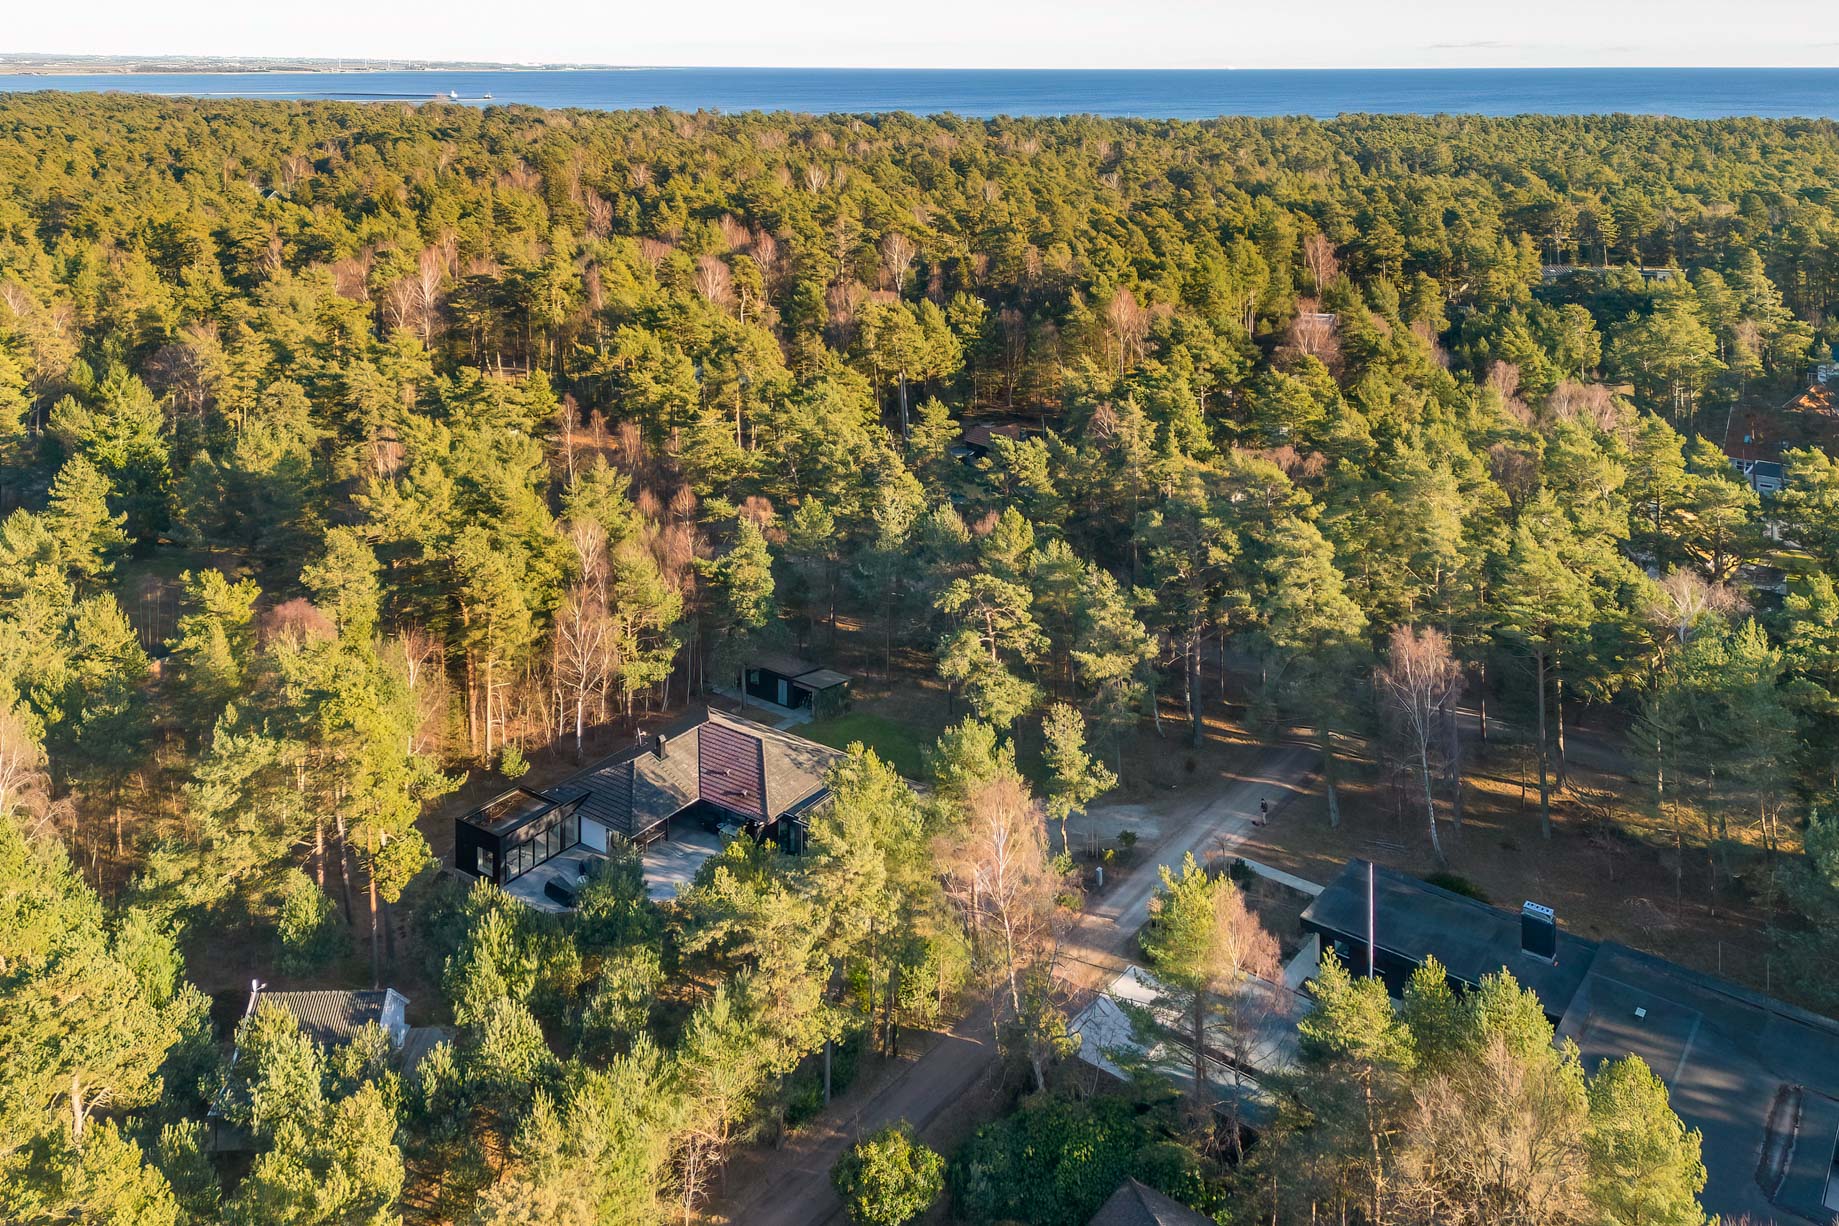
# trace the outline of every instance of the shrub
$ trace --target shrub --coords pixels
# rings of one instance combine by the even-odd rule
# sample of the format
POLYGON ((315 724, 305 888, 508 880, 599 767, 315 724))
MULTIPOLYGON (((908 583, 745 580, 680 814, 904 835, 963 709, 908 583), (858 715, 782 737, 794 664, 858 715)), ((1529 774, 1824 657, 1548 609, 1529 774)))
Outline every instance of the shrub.
POLYGON ((508 744, 501 750, 499 761, 499 771, 505 778, 514 780, 519 778, 529 771, 529 763, 520 748, 514 744, 508 744))
POLYGON ((903 1122, 883 1128, 856 1144, 837 1161, 831 1177, 851 1221, 862 1226, 903 1226, 924 1214, 943 1191, 945 1163, 940 1155, 914 1139, 910 1126, 903 1122))
POLYGON ((1462 875, 1449 871, 1437 871, 1426 876, 1424 880, 1428 883, 1453 893, 1484 902, 1491 902, 1490 897, 1476 884, 1462 875))
POLYGON ((1082 1226, 1131 1171, 1137 1154, 1148 1139, 1131 1104, 1120 1099, 1103 1097, 1084 1102, 1049 1099, 1029 1104, 1012 1115, 979 1128, 954 1155, 949 1174, 955 1209, 966 1221, 984 1224, 1014 1219, 1040 1226, 1082 1226))

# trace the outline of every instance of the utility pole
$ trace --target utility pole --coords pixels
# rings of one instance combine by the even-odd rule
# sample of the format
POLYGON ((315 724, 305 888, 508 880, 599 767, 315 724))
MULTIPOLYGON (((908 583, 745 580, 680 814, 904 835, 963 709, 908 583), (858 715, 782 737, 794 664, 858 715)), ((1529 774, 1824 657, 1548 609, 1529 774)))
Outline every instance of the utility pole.
POLYGON ((1371 979, 1375 975, 1376 941, 1375 871, 1373 862, 1369 860, 1367 877, 1368 925, 1368 957, 1367 978, 1371 979))

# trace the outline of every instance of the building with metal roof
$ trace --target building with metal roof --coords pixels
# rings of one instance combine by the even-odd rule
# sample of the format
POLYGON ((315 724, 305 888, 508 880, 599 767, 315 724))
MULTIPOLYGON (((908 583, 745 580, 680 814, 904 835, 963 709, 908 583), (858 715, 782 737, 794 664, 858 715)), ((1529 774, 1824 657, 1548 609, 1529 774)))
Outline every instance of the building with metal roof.
POLYGON ((1365 970, 1370 933, 1376 968, 1396 993, 1411 970, 1434 955, 1460 986, 1505 969, 1538 995, 1560 1038, 1576 1042, 1587 1070, 1605 1061, 1638 1054, 1667 1085, 1673 1107, 1688 1127, 1700 1131, 1708 1180, 1701 1199, 1704 1208, 1726 1221, 1831 1223, 1839 1213, 1839 1022, 1612 941, 1590 942, 1559 930, 1546 934, 1541 907, 1516 915, 1382 867, 1372 870, 1370 904, 1368 862, 1354 859, 1303 914, 1302 923, 1357 972, 1365 970))
POLYGON ((401 1049, 410 1031, 406 1018, 407 999, 393 989, 343 991, 339 990, 270 991, 259 983, 253 984, 245 1016, 252 1016, 262 1004, 280 1009, 294 1017, 302 1033, 324 1048, 351 1041, 367 1024, 379 1024, 389 1036, 392 1048, 401 1049))

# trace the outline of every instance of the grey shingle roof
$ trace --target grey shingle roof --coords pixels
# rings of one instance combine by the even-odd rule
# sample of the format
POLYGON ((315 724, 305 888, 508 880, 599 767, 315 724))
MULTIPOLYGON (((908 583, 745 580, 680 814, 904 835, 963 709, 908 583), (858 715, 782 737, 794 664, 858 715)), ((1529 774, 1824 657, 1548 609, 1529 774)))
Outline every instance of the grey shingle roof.
MULTIPOLYGON (((703 798, 705 785, 704 731, 729 752, 739 743, 751 742, 759 747, 756 759, 763 768, 765 820, 772 821, 798 809, 825 788, 824 777, 843 752, 765 725, 717 711, 707 711, 664 732, 662 757, 649 741, 616 754, 548 789, 550 796, 561 798, 587 793, 578 812, 631 839, 703 798)), ((751 795, 757 788, 735 780, 737 793, 751 795)), ((733 753, 724 752, 723 763, 731 763, 733 753)))
POLYGON ((1089 1221, 1087 1226, 1214 1226, 1214 1220, 1131 1178, 1126 1180, 1089 1221))

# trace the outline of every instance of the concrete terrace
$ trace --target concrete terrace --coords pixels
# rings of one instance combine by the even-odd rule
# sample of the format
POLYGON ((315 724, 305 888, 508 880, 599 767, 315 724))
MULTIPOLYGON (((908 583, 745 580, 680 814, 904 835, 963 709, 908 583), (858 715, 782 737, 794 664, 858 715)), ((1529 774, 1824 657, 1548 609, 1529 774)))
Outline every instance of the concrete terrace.
MULTIPOLYGON (((640 857, 648 897, 655 901, 667 901, 692 880, 703 862, 722 851, 722 840, 715 832, 687 826, 679 833, 650 845, 640 857)), ((545 887, 553 881, 577 892, 596 863, 606 859, 605 855, 579 845, 516 878, 505 887, 507 892, 532 908, 551 913, 563 913, 566 909, 545 893, 545 887)))

